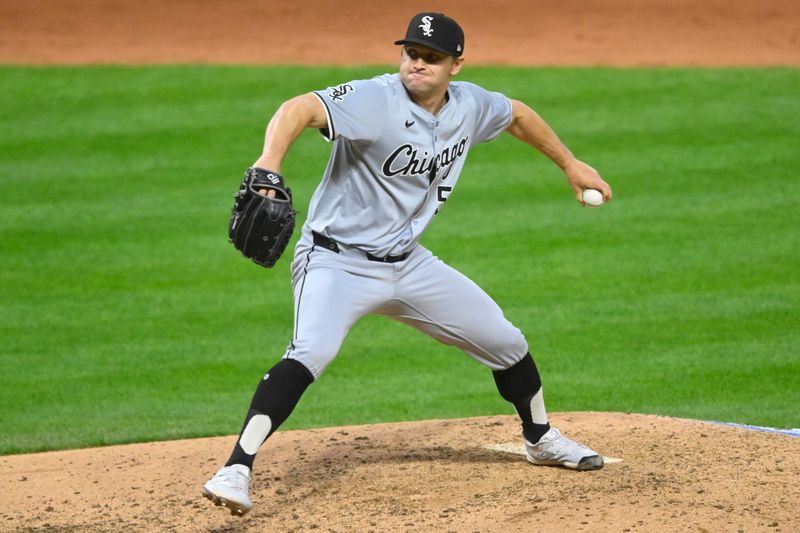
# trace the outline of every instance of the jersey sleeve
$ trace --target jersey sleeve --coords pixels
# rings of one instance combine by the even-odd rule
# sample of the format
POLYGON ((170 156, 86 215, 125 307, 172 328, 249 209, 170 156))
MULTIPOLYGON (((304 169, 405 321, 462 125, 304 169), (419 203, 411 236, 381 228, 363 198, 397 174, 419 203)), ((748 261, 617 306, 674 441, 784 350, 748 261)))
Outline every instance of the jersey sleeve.
POLYGON ((511 101, 501 93, 488 91, 472 83, 462 82, 464 86, 471 95, 475 103, 477 115, 475 125, 474 139, 476 143, 486 142, 494 139, 508 127, 511 121, 512 114, 511 101))
POLYGON ((378 139, 385 123, 384 119, 388 109, 385 91, 379 84, 372 80, 357 80, 313 92, 322 102, 326 111, 328 126, 319 130, 327 141, 332 141, 340 137, 358 141, 366 141, 371 142, 378 139))

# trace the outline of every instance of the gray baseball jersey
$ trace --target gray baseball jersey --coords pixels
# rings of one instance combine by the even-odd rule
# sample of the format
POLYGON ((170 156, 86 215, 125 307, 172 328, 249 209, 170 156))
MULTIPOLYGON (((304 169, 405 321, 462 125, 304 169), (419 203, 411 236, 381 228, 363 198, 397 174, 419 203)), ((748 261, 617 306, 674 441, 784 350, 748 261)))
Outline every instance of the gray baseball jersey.
POLYGON ((434 116, 412 101, 397 75, 382 75, 371 80, 355 81, 315 93, 326 107, 328 123, 322 134, 335 144, 322 181, 313 196, 303 234, 295 250, 292 273, 295 310, 294 333, 285 356, 302 362, 317 378, 330 365, 352 325, 365 314, 381 314, 411 326, 448 345, 455 346, 495 371, 515 365, 527 352, 527 343, 521 332, 505 318, 499 306, 475 283, 437 258, 417 241, 455 186, 471 145, 495 138, 511 121, 511 104, 507 98, 469 83, 450 83, 446 105, 434 116), (387 256, 396 256, 393 262, 374 261, 387 256))
POLYGON ((324 176, 312 199, 306 224, 312 230, 345 244, 379 256, 402 254, 412 249, 455 186, 471 146, 495 138, 509 125, 512 105, 505 96, 466 82, 451 82, 448 92, 448 101, 436 116, 421 107, 410 98, 397 74, 387 74, 368 80, 359 80, 315 92, 326 107, 328 125, 322 134, 334 144, 324 176))

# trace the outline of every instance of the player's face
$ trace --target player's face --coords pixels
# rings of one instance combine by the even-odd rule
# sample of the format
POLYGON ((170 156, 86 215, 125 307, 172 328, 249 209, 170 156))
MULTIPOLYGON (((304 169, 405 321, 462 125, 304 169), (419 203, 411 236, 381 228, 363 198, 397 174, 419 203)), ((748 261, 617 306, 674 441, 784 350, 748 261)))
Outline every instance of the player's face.
POLYGON ((423 94, 431 93, 445 88, 452 77, 459 72, 464 58, 457 58, 421 45, 408 44, 404 46, 401 53, 400 74, 401 79, 406 88, 412 93, 423 94))

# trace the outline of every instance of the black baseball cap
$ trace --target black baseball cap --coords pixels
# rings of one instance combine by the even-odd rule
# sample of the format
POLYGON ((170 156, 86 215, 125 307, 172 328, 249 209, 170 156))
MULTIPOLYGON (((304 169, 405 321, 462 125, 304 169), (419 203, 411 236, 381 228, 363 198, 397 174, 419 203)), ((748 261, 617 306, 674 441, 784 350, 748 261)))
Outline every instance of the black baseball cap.
POLYGON ((457 57, 462 55, 464 48, 464 34, 462 29, 455 20, 441 13, 425 12, 414 16, 409 24, 405 38, 394 43, 395 45, 418 44, 457 57))

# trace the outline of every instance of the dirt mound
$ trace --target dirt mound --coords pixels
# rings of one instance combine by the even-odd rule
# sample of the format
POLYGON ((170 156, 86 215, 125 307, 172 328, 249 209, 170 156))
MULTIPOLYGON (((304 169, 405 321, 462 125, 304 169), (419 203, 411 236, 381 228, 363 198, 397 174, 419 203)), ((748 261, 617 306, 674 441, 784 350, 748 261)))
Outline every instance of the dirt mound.
MULTIPOLYGON (((137 63, 354 64, 395 64, 399 54, 391 43, 402 36, 411 15, 431 5, 407 0, 388 2, 309 0, 232 0, 224 2, 141 0, 11 0, 0 3, 0 63, 29 64, 137 63)), ((616 0, 612 2, 601 0, 505 0, 499 10, 480 0, 439 0, 434 5, 463 24, 467 38, 465 56, 471 64, 562 65, 800 65, 800 11, 795 0, 616 0)))
POLYGON ((799 531, 800 523, 796 510, 800 499, 800 438, 664 417, 614 413, 562 413, 552 415, 552 422, 568 435, 622 461, 595 472, 580 473, 559 468, 531 466, 519 455, 490 450, 486 446, 518 441, 518 422, 509 416, 359 426, 280 432, 272 437, 256 463, 251 492, 255 507, 245 518, 235 517, 200 496, 202 485, 226 457, 236 437, 212 438, 0 457, 0 478, 5 489, 0 506, 0 529, 4 530, 185 531, 470 531, 491 532, 526 531, 799 531))

